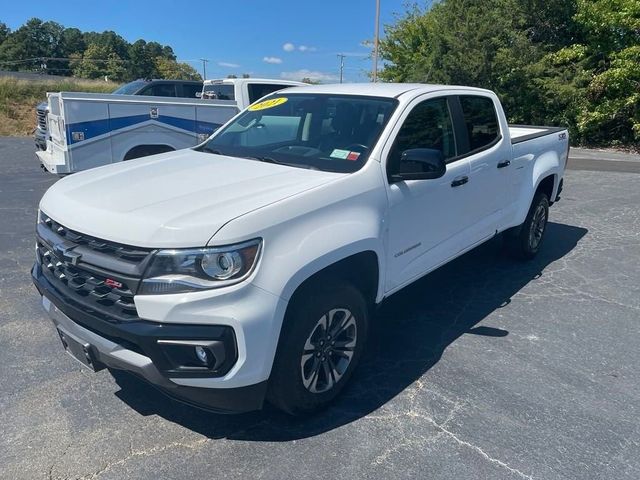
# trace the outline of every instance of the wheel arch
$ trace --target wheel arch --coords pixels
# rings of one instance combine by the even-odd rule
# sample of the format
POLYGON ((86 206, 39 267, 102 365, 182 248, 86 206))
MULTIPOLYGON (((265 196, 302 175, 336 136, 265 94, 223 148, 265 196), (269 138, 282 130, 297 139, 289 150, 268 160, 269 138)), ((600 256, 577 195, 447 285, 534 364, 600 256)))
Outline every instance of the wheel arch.
POLYGON ((534 194, 534 198, 540 192, 546 193, 550 205, 553 204, 554 199, 553 195, 556 187, 557 181, 557 176, 555 173, 551 173, 546 176, 540 179, 535 190, 534 194))
POLYGON ((307 265, 293 275, 285 287, 283 293, 283 297, 289 299, 290 304, 296 294, 304 290, 314 282, 332 278, 338 278, 350 282, 363 293, 367 302, 371 305, 379 302, 382 298, 382 258, 381 253, 374 248, 362 248, 358 249, 348 249, 337 252, 332 252, 307 265))
POLYGON ((175 151, 175 147, 165 144, 146 144, 142 145, 138 145, 131 148, 127 152, 123 157, 123 161, 129 160, 146 156, 174 151, 175 151))

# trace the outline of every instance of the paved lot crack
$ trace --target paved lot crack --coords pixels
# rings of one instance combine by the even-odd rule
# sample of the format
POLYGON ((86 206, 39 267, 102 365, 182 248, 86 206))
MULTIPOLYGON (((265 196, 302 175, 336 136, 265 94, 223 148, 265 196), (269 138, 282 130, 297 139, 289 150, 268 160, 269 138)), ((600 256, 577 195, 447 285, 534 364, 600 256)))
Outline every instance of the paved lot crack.
POLYGON ((125 464, 133 458, 153 455, 158 453, 162 453, 173 448, 185 448, 191 450, 197 450, 210 440, 207 438, 203 438, 195 441, 186 443, 182 441, 174 442, 165 445, 155 446, 148 449, 134 451, 131 447, 130 449, 130 453, 123 458, 106 464, 106 465, 99 470, 90 474, 80 477, 80 480, 91 480, 99 477, 104 473, 109 471, 115 467, 120 466, 125 464))

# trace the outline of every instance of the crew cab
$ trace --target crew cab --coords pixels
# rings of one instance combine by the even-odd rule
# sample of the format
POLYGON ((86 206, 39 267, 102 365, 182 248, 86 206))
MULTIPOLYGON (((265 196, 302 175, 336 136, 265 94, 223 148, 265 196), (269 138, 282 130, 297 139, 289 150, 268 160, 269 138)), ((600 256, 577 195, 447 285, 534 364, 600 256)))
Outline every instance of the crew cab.
POLYGON ((244 78, 240 79, 227 79, 217 88, 232 89, 232 94, 203 100, 198 99, 196 94, 202 95, 201 82, 197 82, 188 89, 189 98, 179 98, 172 94, 187 92, 185 82, 161 81, 132 83, 111 94, 103 94, 68 92, 48 93, 47 123, 48 133, 45 150, 35 151, 42 167, 49 172, 62 175, 149 155, 195 146, 203 141, 241 110, 268 93, 291 86, 304 84, 292 81, 244 78), (140 93, 133 96, 129 92, 140 93))
POLYGON ((275 93, 250 106, 199 146, 99 168, 63 178, 49 189, 40 202, 33 279, 65 349, 83 365, 97 371, 106 367, 131 371, 172 396, 198 406, 227 413, 260 409, 266 399, 289 414, 307 414, 330 403, 350 379, 365 347, 373 308, 398 290, 502 232, 512 254, 527 260, 541 249, 550 206, 559 199, 569 146, 566 128, 509 126, 496 94, 476 88, 415 84, 310 85, 275 93))

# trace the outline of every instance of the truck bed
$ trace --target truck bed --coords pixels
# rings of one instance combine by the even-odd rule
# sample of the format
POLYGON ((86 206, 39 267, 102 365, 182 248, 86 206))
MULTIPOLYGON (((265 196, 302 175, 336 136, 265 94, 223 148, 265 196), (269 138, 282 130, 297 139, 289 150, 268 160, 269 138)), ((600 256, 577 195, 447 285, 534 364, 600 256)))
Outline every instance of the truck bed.
POLYGON ((541 126, 515 125, 509 125, 510 136, 512 144, 516 144, 554 133, 558 133, 566 130, 566 128, 559 127, 541 126))

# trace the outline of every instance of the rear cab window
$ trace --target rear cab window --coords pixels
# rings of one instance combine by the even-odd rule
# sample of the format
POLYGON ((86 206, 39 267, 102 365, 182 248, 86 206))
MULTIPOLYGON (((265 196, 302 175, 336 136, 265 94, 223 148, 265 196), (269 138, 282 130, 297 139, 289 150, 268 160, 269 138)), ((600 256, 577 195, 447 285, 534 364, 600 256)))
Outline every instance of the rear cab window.
POLYGON ((469 151, 473 152, 481 150, 495 144, 501 137, 500 129, 497 114, 493 100, 489 97, 468 95, 459 97, 465 128, 468 135, 469 145, 469 151))
POLYGON ((251 83, 246 86, 248 87, 249 103, 253 103, 259 99, 271 93, 287 88, 291 87, 291 85, 269 84, 251 83))
POLYGON ((204 86, 202 99, 206 99, 229 100, 235 100, 235 86, 232 84, 205 84, 204 86))

